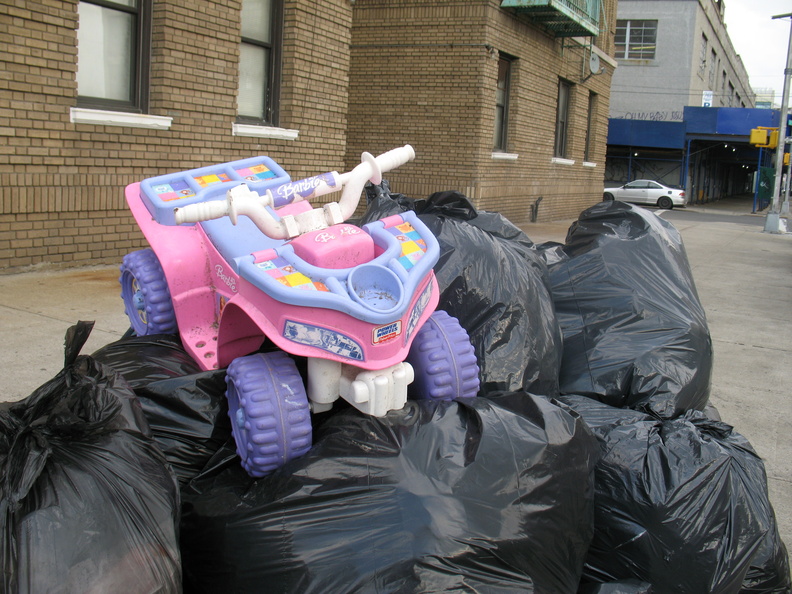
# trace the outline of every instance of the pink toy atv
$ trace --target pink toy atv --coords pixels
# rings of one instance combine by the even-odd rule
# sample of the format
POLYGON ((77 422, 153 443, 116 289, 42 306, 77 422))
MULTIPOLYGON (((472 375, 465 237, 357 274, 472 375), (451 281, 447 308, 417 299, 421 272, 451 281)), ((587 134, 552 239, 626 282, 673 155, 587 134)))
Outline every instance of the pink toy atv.
POLYGON ((262 156, 143 180, 126 188, 127 201, 151 248, 127 254, 122 263, 120 280, 125 309, 136 335, 179 332, 184 347, 204 370, 227 367, 227 395, 232 428, 243 467, 253 476, 263 476, 310 449, 312 430, 310 412, 327 411, 340 396, 364 413, 380 416, 405 405, 410 384, 416 397, 443 399, 475 396, 479 388, 478 367, 469 337, 456 319, 436 309, 439 297, 433 269, 439 255, 438 241, 412 211, 357 227, 344 222, 355 213, 365 182, 381 183, 382 173, 414 159, 414 151, 408 144, 376 157, 364 152, 360 164, 348 173, 331 172, 295 182, 270 158, 262 156), (342 190, 340 201, 312 209, 307 199, 342 190), (307 358, 307 388, 290 355, 307 358), (268 339, 280 350, 260 352, 268 339))

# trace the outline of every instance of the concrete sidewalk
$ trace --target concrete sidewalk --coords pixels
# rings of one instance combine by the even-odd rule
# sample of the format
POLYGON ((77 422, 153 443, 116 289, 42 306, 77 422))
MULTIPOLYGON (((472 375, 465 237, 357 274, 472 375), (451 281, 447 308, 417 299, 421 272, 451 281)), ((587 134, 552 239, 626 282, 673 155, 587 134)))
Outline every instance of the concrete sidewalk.
MULTIPOLYGON (((792 386, 792 234, 764 234, 764 216, 751 214, 752 200, 745 198, 657 213, 673 223, 682 233, 699 295, 707 315, 716 355, 712 380, 712 401, 725 421, 748 439, 766 463, 769 489, 784 542, 792 545, 792 396, 788 387, 792 386)), ((116 266, 58 270, 41 269, 18 274, 0 276, 0 320, 5 336, 0 352, 7 374, 0 400, 19 400, 58 373, 63 365, 63 339, 66 329, 79 320, 95 320, 96 326, 83 352, 87 354, 122 337, 128 326, 121 299, 116 266)), ((527 224, 524 229, 533 242, 563 241, 572 220, 527 224)))
POLYGON ((771 500, 778 520, 781 537, 789 549, 792 543, 792 365, 792 234, 764 233, 765 215, 750 215, 752 200, 725 200, 718 203, 667 213, 663 217, 675 225, 682 235, 701 302, 706 313, 714 348, 711 401, 719 411, 723 420, 748 439, 765 463, 771 500))

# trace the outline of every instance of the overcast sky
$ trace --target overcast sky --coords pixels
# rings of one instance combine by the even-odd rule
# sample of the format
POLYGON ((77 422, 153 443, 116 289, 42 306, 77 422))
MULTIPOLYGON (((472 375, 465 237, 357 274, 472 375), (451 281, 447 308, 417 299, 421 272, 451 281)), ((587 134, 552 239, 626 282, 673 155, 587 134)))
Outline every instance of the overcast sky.
POLYGON ((772 16, 792 13, 792 0, 725 0, 725 20, 729 36, 736 51, 741 57, 753 88, 773 88, 775 92, 775 104, 781 104, 790 33, 790 18, 772 20, 772 16))

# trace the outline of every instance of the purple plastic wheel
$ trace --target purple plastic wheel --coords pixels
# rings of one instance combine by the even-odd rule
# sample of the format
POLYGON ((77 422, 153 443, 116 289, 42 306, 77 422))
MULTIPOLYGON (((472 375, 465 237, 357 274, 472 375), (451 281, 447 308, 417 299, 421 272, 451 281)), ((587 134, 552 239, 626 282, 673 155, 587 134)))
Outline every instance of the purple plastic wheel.
POLYGON ((411 386, 410 391, 413 398, 420 399, 449 400, 464 397, 476 397, 479 387, 479 369, 475 352, 467 333, 461 326, 456 318, 441 310, 436 310, 419 331, 413 341, 407 361, 412 365, 415 372, 415 380, 411 386))
POLYGON ((172 301, 163 270, 157 257, 151 249, 144 249, 126 254, 120 267, 121 296, 133 330, 137 336, 177 333, 178 329, 172 301))
POLYGON ((256 354, 238 358, 229 365, 226 376, 229 411, 237 452, 242 460, 242 465, 251 476, 262 477, 284 465, 287 461, 305 454, 312 446, 312 429, 309 405, 303 382, 294 362, 286 353, 278 351, 264 354, 256 354))

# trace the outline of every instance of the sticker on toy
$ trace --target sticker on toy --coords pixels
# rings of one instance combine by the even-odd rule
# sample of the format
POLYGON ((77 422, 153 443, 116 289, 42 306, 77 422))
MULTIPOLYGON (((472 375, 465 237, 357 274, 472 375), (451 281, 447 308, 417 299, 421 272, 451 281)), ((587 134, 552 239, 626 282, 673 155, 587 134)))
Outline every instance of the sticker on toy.
POLYGON ((386 342, 395 338, 401 335, 402 329, 401 320, 396 321, 373 329, 373 343, 378 344, 386 342))
POLYGON ((294 342, 310 346, 347 358, 360 361, 364 360, 362 348, 358 343, 346 335, 321 327, 288 320, 285 325, 283 336, 294 342))
POLYGON ((429 303, 432 287, 430 282, 416 301, 416 303, 410 315, 407 325, 407 330, 405 334, 405 344, 407 342, 415 329, 420 318, 429 303))
POLYGON ((299 199, 303 200, 311 198, 316 194, 318 189, 324 186, 335 187, 338 185, 337 178, 330 173, 326 173, 294 182, 290 182, 277 187, 274 193, 276 196, 276 205, 291 203, 299 196, 299 199))

